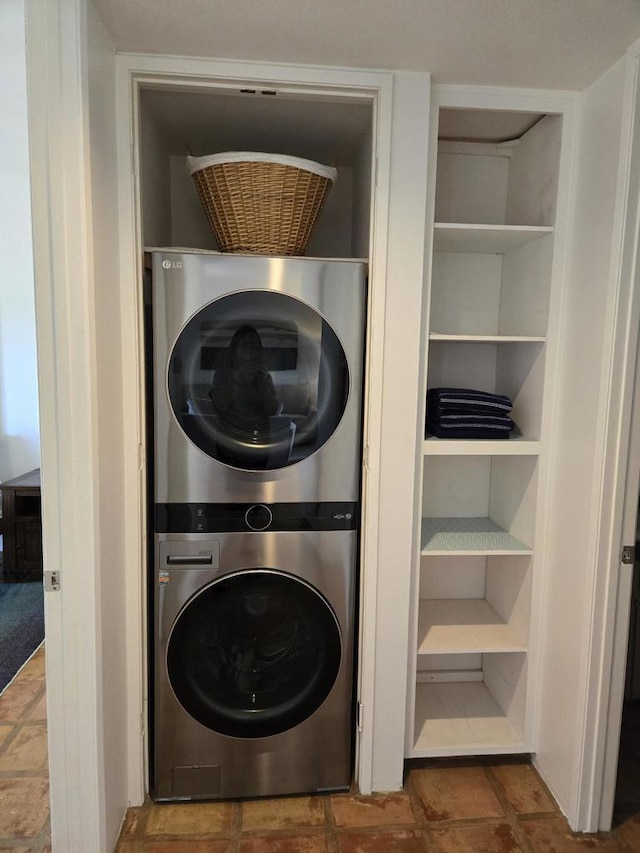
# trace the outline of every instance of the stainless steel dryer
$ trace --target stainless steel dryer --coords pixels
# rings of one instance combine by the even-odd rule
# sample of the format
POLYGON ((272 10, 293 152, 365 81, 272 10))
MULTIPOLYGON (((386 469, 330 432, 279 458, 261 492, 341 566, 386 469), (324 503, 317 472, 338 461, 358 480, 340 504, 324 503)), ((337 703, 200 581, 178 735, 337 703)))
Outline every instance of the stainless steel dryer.
POLYGON ((157 505, 236 502, 358 501, 360 485, 361 417, 366 265, 360 261, 227 255, 213 252, 153 250, 151 291, 153 342, 154 498, 157 505))
POLYGON ((230 798, 297 793, 348 788, 350 782, 353 718, 354 595, 357 535, 353 520, 325 505, 307 506, 297 530, 291 530, 291 519, 283 509, 274 506, 228 507, 218 526, 235 525, 246 532, 192 535, 163 533, 156 537, 154 583, 155 630, 152 775, 152 792, 156 800, 230 798), (268 521, 271 529, 264 532, 250 532, 268 521))

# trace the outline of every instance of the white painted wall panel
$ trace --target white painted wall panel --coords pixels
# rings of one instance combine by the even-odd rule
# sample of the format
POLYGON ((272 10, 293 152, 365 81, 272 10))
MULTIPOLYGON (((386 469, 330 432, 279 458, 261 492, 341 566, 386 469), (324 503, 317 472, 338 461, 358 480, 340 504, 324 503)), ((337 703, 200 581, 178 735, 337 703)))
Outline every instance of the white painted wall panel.
POLYGON ((562 134, 562 120, 560 116, 547 115, 531 128, 519 141, 513 150, 509 170, 509 179, 506 206, 506 222, 517 225, 553 225, 555 220, 556 201, 558 185, 558 174, 557 170, 562 134))
POLYGON ((594 539, 598 524, 598 508, 594 503, 601 469, 598 463, 605 413, 600 404, 600 376, 604 357, 611 284, 609 271, 616 196, 624 75, 624 66, 621 61, 581 95, 574 205, 557 384, 557 417, 555 421, 546 562, 541 641, 542 675, 538 689, 539 717, 537 765, 569 820, 575 819, 580 767, 580 745, 585 711, 585 685, 595 564, 594 539))
MULTIPOLYGON (((143 243, 147 246, 159 246, 170 245, 172 239, 171 230, 170 201, 171 197, 169 176, 170 168, 169 155, 160 133, 142 99, 141 98, 139 120, 139 130, 142 150, 144 154, 139 160, 141 196, 143 243)), ((181 242, 173 245, 186 245, 181 242)))
MULTIPOLYGON (((102 679, 98 697, 99 729, 103 744, 105 836, 108 850, 114 846, 128 802, 127 677, 127 636, 122 627, 125 598, 125 578, 123 498, 124 460, 121 317, 118 278, 118 230, 116 170, 115 73, 114 50, 91 4, 88 8, 88 38, 90 174, 93 227, 94 300, 95 335, 93 344, 96 364, 98 456, 98 517, 99 549, 97 565, 98 598, 100 615, 102 679)), ((131 760, 140 760, 134 753, 131 760)))
POLYGON ((372 165, 371 161, 373 143, 372 134, 368 134, 361 147, 353 172, 353 184, 354 190, 352 228, 352 250, 355 257, 369 258, 371 223, 371 195, 372 165))
POLYGON ((461 156, 441 150, 438 157, 435 209, 435 222, 454 222, 484 224, 504 224, 509 168, 509 156, 480 157, 469 155, 461 156))
POLYGON ((407 681, 406 660, 409 640, 408 615, 413 558, 415 457, 415 441, 421 393, 419 370, 420 332, 425 271, 424 244, 427 195, 427 163, 429 107, 429 79, 427 75, 397 74, 394 83, 394 92, 389 225, 383 385, 383 404, 380 467, 380 526, 378 534, 378 576, 375 663, 376 704, 374 711, 373 790, 401 788, 402 782, 407 681))

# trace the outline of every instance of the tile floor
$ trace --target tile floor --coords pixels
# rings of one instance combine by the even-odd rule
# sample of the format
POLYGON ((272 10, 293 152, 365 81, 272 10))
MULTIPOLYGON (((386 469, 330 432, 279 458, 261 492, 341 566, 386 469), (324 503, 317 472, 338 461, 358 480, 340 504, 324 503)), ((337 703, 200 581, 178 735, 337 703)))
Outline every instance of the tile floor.
POLYGON ((158 805, 148 802, 142 808, 129 809, 116 853, 518 853, 575 853, 598 850, 614 853, 640 853, 640 815, 630 818, 611 833, 585 836, 573 834, 535 771, 529 764, 508 759, 426 762, 413 765, 403 790, 396 794, 367 797, 345 794, 200 804, 158 805))
MULTIPOLYGON (((640 853, 640 813, 618 821, 612 833, 581 835, 572 834, 545 787, 531 766, 510 758, 486 760, 423 762, 413 764, 401 793, 360 798, 355 793, 202 804, 158 805, 148 802, 140 808, 129 808, 117 847, 117 853, 519 853, 586 853, 593 850, 614 853, 640 853)), ((40 649, 0 698, 0 853, 50 853, 44 670, 44 648, 40 649)), ((92 851, 58 851, 62 853, 88 853, 92 851)))
POLYGON ((50 838, 45 682, 43 644, 0 696, 0 853, 47 853, 51 851, 50 838))

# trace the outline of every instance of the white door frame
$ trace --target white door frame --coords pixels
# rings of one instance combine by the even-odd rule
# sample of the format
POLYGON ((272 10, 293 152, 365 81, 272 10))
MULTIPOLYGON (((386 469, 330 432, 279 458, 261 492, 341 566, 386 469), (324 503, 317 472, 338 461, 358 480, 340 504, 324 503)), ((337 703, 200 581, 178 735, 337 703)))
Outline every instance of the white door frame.
POLYGON ((640 480, 640 435, 631 436, 632 408, 640 326, 640 282, 638 266, 638 240, 640 225, 640 77, 640 45, 639 41, 629 49, 626 58, 624 104, 617 191, 619 201, 610 261, 611 310, 608 325, 608 346, 603 350, 602 405, 608 412, 605 434, 602 439, 600 471, 593 471, 599 480, 600 523, 597 536, 597 567, 591 602, 590 625, 589 671, 577 795, 576 826, 582 831, 609 830, 612 820, 624 686, 630 593, 630 572, 621 562, 621 545, 635 538, 635 519, 631 522, 627 494, 637 493, 640 480))
MULTIPOLYGON (((138 570, 129 573, 130 581, 127 597, 127 617, 130 636, 139 638, 138 648, 130 647, 134 675, 129 692, 130 720, 139 718, 141 708, 147 709, 146 677, 140 680, 136 674, 144 671, 146 626, 144 616, 148 592, 144 583, 146 546, 144 534, 145 482, 135 461, 138 448, 145 448, 142 319, 142 271, 140 261, 144 248, 141 227, 139 144, 138 130, 139 90, 146 84, 170 88, 188 87, 197 89, 234 88, 266 88, 311 95, 371 98, 377 122, 373 154, 378 156, 379 138, 390 135, 389 120, 380 127, 380 112, 390 114, 391 79, 389 74, 367 74, 221 61, 122 54, 117 59, 117 87, 119 127, 120 222, 123 232, 131 237, 121 242, 121 273, 123 316, 124 362, 138 367, 125 373, 126 418, 125 431, 130 437, 124 444, 131 449, 130 464, 124 466, 129 483, 125 485, 126 517, 131 520, 127 532, 128 563, 138 570)), ((386 261, 385 229, 372 229, 372 279, 378 283, 369 300, 371 337, 375 340, 383 327, 385 276, 380 274, 386 261)), ((378 485, 373 477, 368 477, 364 503, 365 509, 364 528, 375 531, 377 527, 371 518, 378 506, 378 485)), ((369 383, 367 398, 366 443, 372 443, 371 434, 377 431, 375 410, 381 394, 374 381, 369 383)), ((365 534, 365 553, 368 560, 368 585, 362 590, 363 598, 374 595, 377 570, 377 554, 365 534)), ((364 652, 360 660, 360 692, 367 693, 373 690, 372 661, 364 652)), ((388 208, 388 181, 379 181, 372 193, 372 209, 384 211, 388 208)), ((146 790, 146 763, 144 759, 139 765, 145 774, 136 780, 130 775, 132 801, 141 800, 146 790)), ((363 787, 370 790, 370 750, 362 745, 359 754, 362 765, 360 776, 363 787)), ((370 600, 362 614, 361 631, 375 634, 375 621, 372 626, 366 614, 376 614, 370 600)), ((141 742, 134 730, 130 747, 141 742)), ((369 377, 381 375, 369 369, 369 377)), ((371 738, 364 728, 362 738, 371 738)))
POLYGON ((26 0, 27 65, 30 151, 41 438, 44 568, 60 572, 61 590, 45 594, 47 704, 52 841, 54 851, 107 850, 104 789, 104 755, 101 737, 101 659, 99 602, 97 509, 99 496, 96 474, 97 436, 93 338, 93 285, 90 192, 87 161, 88 129, 86 74, 86 8, 84 0, 26 0))

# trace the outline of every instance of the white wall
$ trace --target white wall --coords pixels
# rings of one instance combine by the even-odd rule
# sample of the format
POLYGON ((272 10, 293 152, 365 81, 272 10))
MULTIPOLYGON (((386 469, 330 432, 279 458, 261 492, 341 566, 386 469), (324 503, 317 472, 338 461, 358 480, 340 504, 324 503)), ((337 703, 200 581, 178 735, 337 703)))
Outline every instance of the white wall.
POLYGON ((536 760, 542 774, 572 825, 576 823, 583 748, 589 651, 594 619, 605 603, 593 601, 600 508, 598 501, 602 464, 604 426, 607 413, 606 388, 601 387, 601 373, 610 364, 611 296, 613 284, 610 267, 616 220, 617 187, 624 84, 624 61, 620 61, 582 94, 578 127, 574 195, 557 384, 557 416, 554 431, 547 555, 542 626, 542 676, 537 699, 540 713, 539 740, 536 760))
POLYGON ((0 480, 6 480, 40 466, 40 461, 34 292, 29 172, 25 43, 24 0, 3 0, 0 6, 0 208, 0 480))
POLYGON ((427 210, 427 176, 430 99, 430 77, 424 74, 397 73, 394 77, 394 90, 387 276, 383 376, 383 410, 380 449, 380 501, 378 537, 378 567, 375 664, 375 692, 372 776, 374 790, 398 789, 402 786, 407 686, 406 658, 409 645, 408 621, 414 548, 414 486, 416 474, 416 434, 420 406, 420 338, 425 267, 424 241, 427 210))
POLYGON ((107 848, 113 847, 128 803, 128 760, 139 761, 139 754, 130 754, 127 738, 127 636, 122 627, 126 580, 123 535, 124 448, 122 386, 123 380, 121 314, 119 294, 117 193, 114 179, 117 169, 115 102, 115 50, 90 3, 87 8, 90 164, 94 286, 93 293, 95 369, 97 395, 97 455, 99 546, 97 558, 98 579, 99 626, 102 634, 101 647, 102 680, 99 701, 99 728, 104 758, 104 811, 107 848))
MULTIPOLYGON (((44 553, 45 565, 60 571, 60 591, 46 593, 48 733, 52 839, 55 851, 112 852, 128 802, 128 764, 141 762, 139 711, 137 749, 129 741, 128 639, 124 604, 125 567, 123 553, 125 451, 124 442, 123 367, 134 371, 137 365, 123 364, 119 275, 115 121, 115 55, 88 0, 24 0, 27 13, 27 51, 36 311, 38 324, 38 357, 42 448, 44 553)), ((138 667, 136 690, 141 681, 138 667)))

